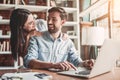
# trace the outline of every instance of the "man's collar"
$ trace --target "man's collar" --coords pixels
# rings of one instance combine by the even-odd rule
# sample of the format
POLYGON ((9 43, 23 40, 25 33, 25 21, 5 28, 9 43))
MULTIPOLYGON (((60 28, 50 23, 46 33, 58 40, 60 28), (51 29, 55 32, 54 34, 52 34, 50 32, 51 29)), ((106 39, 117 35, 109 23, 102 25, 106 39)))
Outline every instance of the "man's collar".
MULTIPOLYGON (((59 36, 56 40, 63 41, 62 36, 63 38, 63 33, 61 32, 59 36)), ((54 42, 54 39, 52 35, 48 32, 47 33, 49 38, 53 40, 54 42)))

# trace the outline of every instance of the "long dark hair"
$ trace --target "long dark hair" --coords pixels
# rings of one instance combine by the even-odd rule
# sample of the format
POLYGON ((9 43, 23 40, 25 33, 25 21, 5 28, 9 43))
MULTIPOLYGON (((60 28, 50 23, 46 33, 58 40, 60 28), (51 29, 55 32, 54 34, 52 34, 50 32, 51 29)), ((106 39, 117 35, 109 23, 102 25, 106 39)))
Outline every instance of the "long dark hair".
POLYGON ((27 21, 28 15, 32 14, 31 13, 29 10, 25 9, 18 8, 18 9, 13 10, 10 17, 10 24, 11 36, 10 41, 12 54, 14 59, 17 60, 18 54, 20 54, 20 46, 21 42, 24 42, 23 38, 23 34, 22 30, 23 32, 23 27, 26 21, 27 21))

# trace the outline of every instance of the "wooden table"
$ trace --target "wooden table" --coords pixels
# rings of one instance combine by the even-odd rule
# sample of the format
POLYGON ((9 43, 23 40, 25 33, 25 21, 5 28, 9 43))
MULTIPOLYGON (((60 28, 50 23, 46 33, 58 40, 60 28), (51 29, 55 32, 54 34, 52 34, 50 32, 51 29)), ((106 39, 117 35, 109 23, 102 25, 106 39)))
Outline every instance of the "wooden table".
MULTIPOLYGON (((33 72, 39 72, 46 73, 53 76, 53 79, 51 80, 120 80, 120 68, 115 68, 112 72, 106 73, 96 77, 89 79, 82 78, 78 77, 68 76, 58 74, 55 72, 50 71, 46 70, 37 70, 33 69, 35 70, 31 69, 33 70, 29 69, 33 72)), ((0 75, 5 74, 3 73, 14 72, 17 70, 0 70, 0 75)))

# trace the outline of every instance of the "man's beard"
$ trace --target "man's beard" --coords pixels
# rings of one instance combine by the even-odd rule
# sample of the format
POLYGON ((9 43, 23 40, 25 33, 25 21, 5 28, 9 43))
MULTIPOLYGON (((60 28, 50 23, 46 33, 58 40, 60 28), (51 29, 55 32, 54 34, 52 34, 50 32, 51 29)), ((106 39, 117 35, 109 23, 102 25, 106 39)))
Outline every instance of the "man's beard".
POLYGON ((47 30, 51 33, 55 33, 59 31, 55 28, 56 29, 49 29, 47 30))
MULTIPOLYGON (((55 33, 59 31, 53 24, 53 29, 49 28, 49 25, 48 27, 48 31, 51 33, 55 33)), ((51 25, 52 25, 52 24, 51 23, 51 25)))

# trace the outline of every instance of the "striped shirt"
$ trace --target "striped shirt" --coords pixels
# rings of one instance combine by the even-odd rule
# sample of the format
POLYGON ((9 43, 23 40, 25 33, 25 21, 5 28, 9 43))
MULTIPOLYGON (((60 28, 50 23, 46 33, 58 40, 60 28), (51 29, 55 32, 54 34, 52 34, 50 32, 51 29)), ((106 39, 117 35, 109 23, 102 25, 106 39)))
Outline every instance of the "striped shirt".
POLYGON ((55 63, 66 61, 71 62, 73 65, 78 66, 79 63, 83 61, 81 59, 78 55, 74 45, 71 39, 67 38, 66 40, 63 40, 63 35, 61 32, 59 39, 58 37, 55 41, 48 31, 45 32, 44 31, 42 36, 33 36, 30 40, 30 42, 28 48, 27 54, 24 58, 25 66, 28 67, 28 63, 29 65, 30 60, 35 59, 42 61, 50 62, 55 63))

